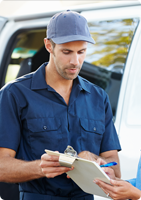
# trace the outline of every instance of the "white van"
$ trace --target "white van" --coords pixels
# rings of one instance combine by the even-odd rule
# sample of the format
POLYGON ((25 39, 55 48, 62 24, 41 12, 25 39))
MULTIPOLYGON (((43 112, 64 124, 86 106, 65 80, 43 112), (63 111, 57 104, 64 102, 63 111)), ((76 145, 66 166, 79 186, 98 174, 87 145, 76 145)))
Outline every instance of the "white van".
MULTIPOLYGON (((135 1, 128 1, 126 2, 111 2, 104 5, 102 4, 97 4, 81 6, 81 8, 77 7, 73 9, 79 12, 86 17, 92 36, 96 42, 96 45, 89 44, 85 61, 81 70, 80 75, 103 88, 108 93, 110 100, 113 113, 113 118, 121 144, 122 150, 119 154, 121 163, 122 178, 127 179, 135 177, 137 170, 137 165, 139 160, 141 144, 141 61, 141 4, 135 1)), ((43 62, 48 61, 49 56, 44 47, 43 38, 46 37, 46 27, 50 18, 54 13, 40 13, 42 14, 20 17, 6 18, 0 17, 0 88, 9 81, 27 73, 31 72, 37 69, 43 62)), ((8 199, 5 195, 4 199, 8 199)))

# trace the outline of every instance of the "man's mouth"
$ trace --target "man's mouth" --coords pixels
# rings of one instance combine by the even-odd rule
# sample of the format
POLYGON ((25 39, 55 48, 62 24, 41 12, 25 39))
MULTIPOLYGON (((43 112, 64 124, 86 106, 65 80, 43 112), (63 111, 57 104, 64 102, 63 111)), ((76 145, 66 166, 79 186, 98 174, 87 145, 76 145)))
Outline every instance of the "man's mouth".
POLYGON ((67 70, 71 73, 76 73, 78 70, 78 68, 68 68, 67 70))

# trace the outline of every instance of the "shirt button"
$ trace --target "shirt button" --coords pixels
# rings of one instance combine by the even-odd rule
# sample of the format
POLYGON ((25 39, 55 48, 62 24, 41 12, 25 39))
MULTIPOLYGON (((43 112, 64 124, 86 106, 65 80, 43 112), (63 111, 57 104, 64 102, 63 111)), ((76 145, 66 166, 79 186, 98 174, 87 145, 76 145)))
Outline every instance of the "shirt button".
POLYGON ((47 126, 44 126, 43 129, 46 130, 47 128, 47 126))
POLYGON ((96 131, 96 127, 94 127, 94 131, 96 131))

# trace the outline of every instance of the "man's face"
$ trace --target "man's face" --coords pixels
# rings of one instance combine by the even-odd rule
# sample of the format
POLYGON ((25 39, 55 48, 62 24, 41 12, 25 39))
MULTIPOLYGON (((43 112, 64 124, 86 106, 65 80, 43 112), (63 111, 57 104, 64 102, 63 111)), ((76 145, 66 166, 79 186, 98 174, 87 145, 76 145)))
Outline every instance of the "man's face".
POLYGON ((83 63, 86 55, 87 43, 88 42, 80 41, 73 41, 75 42, 71 42, 62 44, 56 44, 54 48, 52 56, 53 56, 54 65, 58 74, 59 75, 63 78, 67 80, 72 80, 76 78, 79 73, 83 63))

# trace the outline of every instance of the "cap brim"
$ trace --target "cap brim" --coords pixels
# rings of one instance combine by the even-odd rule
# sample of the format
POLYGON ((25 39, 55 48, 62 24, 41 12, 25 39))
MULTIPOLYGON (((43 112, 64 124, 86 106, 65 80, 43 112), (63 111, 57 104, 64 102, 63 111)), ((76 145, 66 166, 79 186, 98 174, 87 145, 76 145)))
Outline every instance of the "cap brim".
POLYGON ((53 42, 57 44, 61 44, 74 41, 85 41, 89 43, 95 44, 95 42, 92 37, 88 37, 80 35, 71 35, 69 36, 64 36, 56 38, 49 38, 47 39, 52 39, 53 42))

